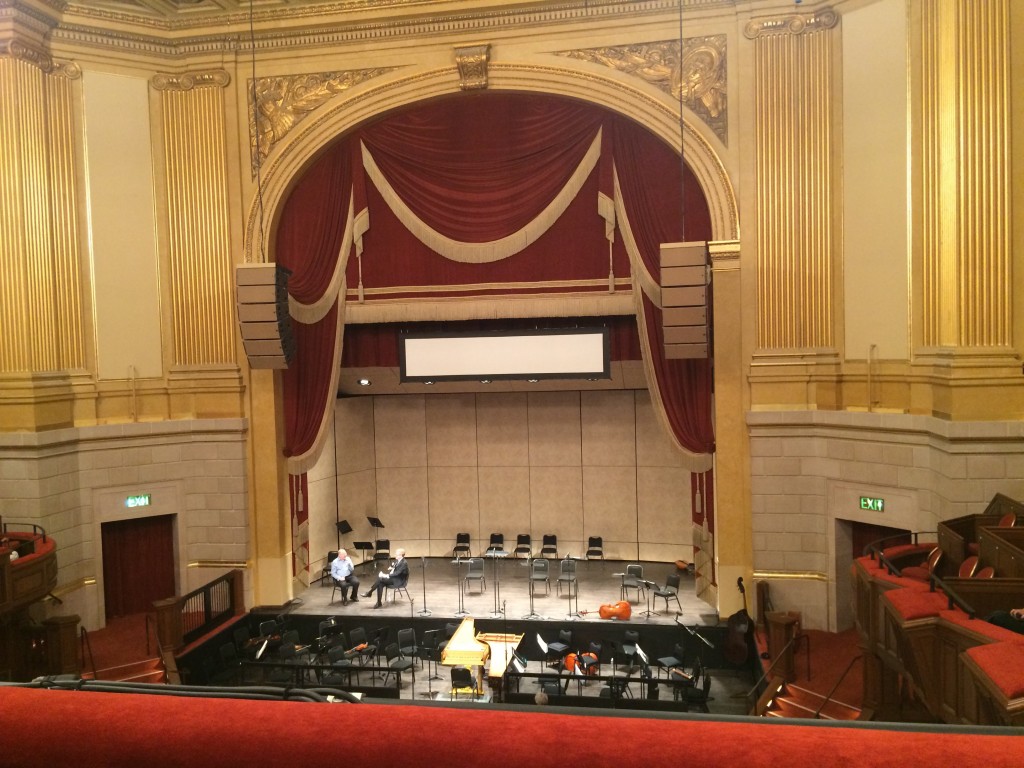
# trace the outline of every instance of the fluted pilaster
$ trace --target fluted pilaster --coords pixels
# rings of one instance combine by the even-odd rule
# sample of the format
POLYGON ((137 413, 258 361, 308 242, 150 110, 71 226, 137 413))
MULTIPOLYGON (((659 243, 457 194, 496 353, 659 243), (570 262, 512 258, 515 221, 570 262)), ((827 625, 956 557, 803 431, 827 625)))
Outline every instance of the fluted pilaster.
POLYGON ((1011 235, 1009 137, 1009 0, 943 0, 922 4, 921 188, 922 192, 922 330, 920 338, 924 347, 1005 347, 1011 344, 1011 298, 1010 241, 1011 235))
POLYGON ((0 109, 0 177, 0 317, 0 373, 47 372, 85 367, 82 323, 81 261, 72 80, 80 75, 77 66, 55 63, 46 53, 15 41, 0 47, 0 93, 17 94, 0 109))
POLYGON ((835 340, 833 309, 833 192, 836 180, 832 157, 833 129, 833 30, 839 18, 828 9, 812 14, 751 21, 744 34, 754 41, 756 118, 758 293, 758 347, 768 350, 834 347, 835 340))
POLYGON ((161 97, 166 172, 170 279, 172 302, 174 365, 189 366, 230 363, 235 361, 229 222, 227 206, 223 202, 228 199, 224 88, 230 80, 226 72, 216 71, 181 75, 159 75, 151 82, 161 97))

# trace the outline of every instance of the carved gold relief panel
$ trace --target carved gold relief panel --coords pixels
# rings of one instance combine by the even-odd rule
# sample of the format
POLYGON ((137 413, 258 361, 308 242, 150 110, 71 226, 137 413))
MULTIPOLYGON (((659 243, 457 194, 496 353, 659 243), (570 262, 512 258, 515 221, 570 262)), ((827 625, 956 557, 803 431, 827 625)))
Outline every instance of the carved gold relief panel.
POLYGON ((249 99, 249 126, 251 146, 252 174, 254 178, 260 166, 274 146, 311 113, 334 97, 365 81, 389 72, 395 68, 369 68, 360 70, 340 71, 256 79, 255 88, 250 80, 249 99))
POLYGON ((727 143, 728 126, 726 58, 726 35, 715 35, 684 39, 681 47, 679 40, 660 41, 628 45, 561 51, 556 55, 603 65, 640 79, 679 100, 706 123, 723 143, 727 143))

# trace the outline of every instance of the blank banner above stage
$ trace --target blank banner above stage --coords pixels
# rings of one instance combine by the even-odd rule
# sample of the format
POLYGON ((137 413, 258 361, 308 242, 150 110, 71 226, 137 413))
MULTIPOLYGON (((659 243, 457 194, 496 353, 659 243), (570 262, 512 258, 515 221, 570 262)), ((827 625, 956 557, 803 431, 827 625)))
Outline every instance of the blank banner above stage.
POLYGON ((461 334, 405 334, 400 337, 401 379, 412 382, 454 380, 584 378, 610 378, 610 336, 607 329, 597 328, 461 334))

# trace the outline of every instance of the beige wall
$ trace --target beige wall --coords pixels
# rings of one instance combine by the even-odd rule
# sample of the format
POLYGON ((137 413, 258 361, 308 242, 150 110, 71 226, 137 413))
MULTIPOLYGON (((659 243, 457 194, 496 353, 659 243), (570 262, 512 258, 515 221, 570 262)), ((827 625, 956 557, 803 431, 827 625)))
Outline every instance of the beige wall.
POLYGON ((950 422, 923 415, 804 412, 761 412, 748 414, 751 454, 752 521, 755 578, 769 580, 775 610, 803 610, 808 627, 846 629, 841 618, 850 616, 847 605, 837 605, 837 595, 847 595, 849 552, 840 551, 845 539, 835 531, 846 522, 870 523, 934 535, 938 521, 981 512, 996 493, 1024 499, 1024 422, 950 422), (886 499, 884 512, 861 511, 858 504, 860 496, 886 499))
POLYGON ((327 450, 311 476, 310 526, 315 576, 320 572, 316 560, 336 546, 335 519, 347 519, 356 531, 344 541, 374 538, 365 516, 380 516, 393 548, 404 545, 411 555, 443 556, 451 550, 456 532, 470 531, 475 552, 484 547, 491 532, 503 533, 510 550, 518 533, 530 533, 538 546, 544 533, 558 535, 560 554, 582 554, 587 536, 601 535, 609 558, 667 560, 692 559, 690 479, 655 419, 646 391, 618 391, 420 395, 339 399, 336 413, 338 490, 337 518, 327 481, 314 496, 313 483, 335 459, 327 450))
MULTIPOLYGON (((0 434, 0 513, 7 524, 31 523, 41 526, 57 542, 58 585, 54 592, 64 605, 48 600, 36 606, 42 614, 78 614, 87 630, 104 626, 100 527, 104 522, 156 515, 175 514, 177 586, 180 595, 204 585, 234 567, 245 567, 249 552, 248 502, 245 467, 246 422, 234 418, 158 424, 115 425, 24 434, 0 434), (129 510, 123 505, 126 495, 151 494, 152 506, 129 510)), ((247 582, 247 600, 251 601, 251 586, 247 582)))
POLYGON ((99 379, 123 379, 159 377, 163 375, 160 326, 160 301, 153 148, 149 127, 148 79, 89 71, 83 75, 85 137, 90 256, 96 312, 96 341, 99 379))
POLYGON ((842 22, 843 56, 842 60, 843 246, 844 259, 845 359, 866 359, 873 344, 878 359, 905 360, 909 357, 909 308, 908 173, 907 136, 908 131, 906 9, 904 0, 887 0, 845 13, 842 22))

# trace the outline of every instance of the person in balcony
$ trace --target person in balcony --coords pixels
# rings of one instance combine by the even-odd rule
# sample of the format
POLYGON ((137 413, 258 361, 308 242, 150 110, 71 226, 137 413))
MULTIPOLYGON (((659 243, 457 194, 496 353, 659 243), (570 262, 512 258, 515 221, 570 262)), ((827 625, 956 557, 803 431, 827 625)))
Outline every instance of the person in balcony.
POLYGON ((995 611, 986 617, 986 621, 1006 629, 1019 633, 1024 634, 1024 608, 1017 608, 1007 611, 995 611))

